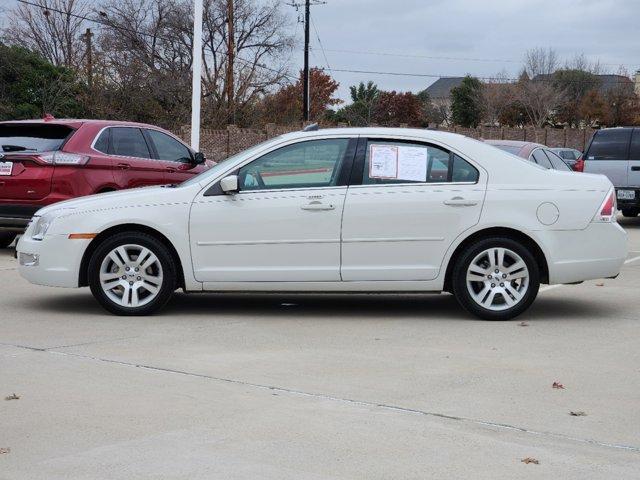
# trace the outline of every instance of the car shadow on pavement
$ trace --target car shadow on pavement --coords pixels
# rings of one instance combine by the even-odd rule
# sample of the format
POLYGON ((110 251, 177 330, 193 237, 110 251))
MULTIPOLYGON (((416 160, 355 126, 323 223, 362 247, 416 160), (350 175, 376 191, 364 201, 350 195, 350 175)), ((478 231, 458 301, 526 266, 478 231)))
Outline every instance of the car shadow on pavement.
MULTIPOLYGON (((405 319, 477 321, 475 317, 465 312, 450 294, 434 295, 412 294, 402 295, 368 294, 250 294, 204 293, 192 294, 176 293, 167 306, 156 315, 164 317, 204 317, 218 315, 246 316, 253 318, 273 319, 280 318, 317 318, 324 321, 338 318, 405 319)), ((530 309, 513 321, 532 320, 596 319, 613 315, 610 304, 604 305, 597 301, 589 301, 582 298, 549 298, 542 294, 530 309)), ((61 296, 33 297, 20 303, 23 308, 36 309, 49 313, 95 315, 109 315, 95 302, 88 289, 61 296)))

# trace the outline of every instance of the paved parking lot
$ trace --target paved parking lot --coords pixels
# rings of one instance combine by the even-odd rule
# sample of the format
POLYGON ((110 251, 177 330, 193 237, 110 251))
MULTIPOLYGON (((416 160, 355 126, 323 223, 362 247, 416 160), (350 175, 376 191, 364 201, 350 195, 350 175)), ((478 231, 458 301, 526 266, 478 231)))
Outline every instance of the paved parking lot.
POLYGON ((0 479, 257 479, 594 478, 640 478, 640 294, 640 218, 621 221, 629 233, 630 257, 618 279, 546 289, 528 313, 514 321, 496 323, 473 320, 461 311, 452 296, 177 295, 161 316, 125 319, 103 313, 87 291, 35 287, 20 278, 8 252, 0 254, 0 450, 0 479), (4 400, 14 392, 20 399, 4 400), (522 463, 528 457, 540 463, 522 463), (552 388, 553 381, 565 388, 552 388))

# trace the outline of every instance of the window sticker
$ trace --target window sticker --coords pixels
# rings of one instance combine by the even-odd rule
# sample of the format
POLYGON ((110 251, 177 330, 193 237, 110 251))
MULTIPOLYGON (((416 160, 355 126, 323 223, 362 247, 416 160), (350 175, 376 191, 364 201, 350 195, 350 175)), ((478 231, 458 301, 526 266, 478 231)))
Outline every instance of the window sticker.
POLYGON ((396 179, 398 172, 398 146, 371 144, 370 149, 369 174, 369 178, 388 179, 396 179))
POLYGON ((400 146, 398 152, 398 170, 397 179, 419 182, 426 182, 427 176, 427 148, 419 147, 406 147, 400 146))

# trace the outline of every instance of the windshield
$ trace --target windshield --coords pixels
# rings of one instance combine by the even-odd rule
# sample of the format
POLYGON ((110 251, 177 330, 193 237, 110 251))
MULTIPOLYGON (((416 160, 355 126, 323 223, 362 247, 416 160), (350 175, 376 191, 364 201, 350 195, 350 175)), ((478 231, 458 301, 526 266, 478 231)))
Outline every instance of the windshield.
POLYGON ((42 124, 36 124, 21 123, 17 124, 0 124, 0 147, 3 152, 36 152, 55 151, 60 149, 66 140, 73 131, 70 127, 54 124, 50 125, 42 124))
POLYGON ((206 182, 210 177, 214 177, 226 169, 228 164, 232 161, 245 156, 249 156, 254 152, 275 141, 283 137, 278 136, 255 145, 238 153, 218 162, 216 165, 180 184, 180 186, 187 186, 202 182, 206 182))

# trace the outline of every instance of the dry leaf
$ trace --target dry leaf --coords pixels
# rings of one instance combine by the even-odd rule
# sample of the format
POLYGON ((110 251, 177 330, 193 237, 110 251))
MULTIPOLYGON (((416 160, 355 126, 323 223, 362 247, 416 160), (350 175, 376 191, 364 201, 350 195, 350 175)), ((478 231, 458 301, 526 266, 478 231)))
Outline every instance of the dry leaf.
POLYGON ((601 287, 605 285, 604 282, 600 282, 595 284, 597 285, 595 286, 601 287))
POLYGON ((568 413, 572 416, 586 416, 586 413, 583 411, 571 411, 568 413))
POLYGON ((553 382, 552 387, 552 388, 557 389, 563 389, 565 388, 564 385, 558 382, 553 382))
POLYGON ((10 395, 5 397, 5 400, 9 401, 12 400, 16 400, 20 399, 20 396, 19 396, 14 393, 13 393, 10 395))
POLYGON ((539 463, 540 462, 536 459, 531 457, 527 457, 523 459, 522 458, 521 462, 526 464, 530 464, 530 463, 538 465, 539 463))
POLYGON ((519 326, 524 327, 530 326, 529 325, 529 323, 528 323, 524 321, 523 321, 519 323, 519 326))
POLYGON ((9 447, 5 447, 7 448, 0 448, 0 454, 7 454, 11 452, 9 451, 11 451, 9 447))

